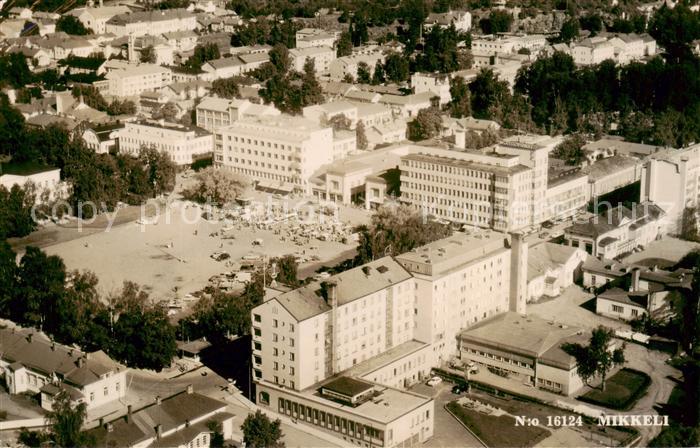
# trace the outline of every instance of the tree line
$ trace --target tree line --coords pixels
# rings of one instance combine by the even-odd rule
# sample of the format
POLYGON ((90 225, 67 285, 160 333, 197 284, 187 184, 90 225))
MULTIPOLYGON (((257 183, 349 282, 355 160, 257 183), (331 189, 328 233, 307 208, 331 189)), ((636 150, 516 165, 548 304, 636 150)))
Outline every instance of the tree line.
POLYGON ((135 368, 161 369, 170 365, 172 357, 176 354, 175 329, 169 322, 166 310, 161 306, 150 303, 148 294, 134 283, 125 282, 121 291, 110 297, 101 297, 97 290, 98 280, 93 272, 67 271, 62 259, 57 256, 48 256, 38 248, 29 246, 17 266, 16 255, 7 242, 3 240, 0 244, 0 282, 3 286, 0 296, 0 315, 21 325, 40 329, 62 344, 76 344, 87 351, 102 350, 113 358, 135 368))
MULTIPOLYGON (((175 185, 176 166, 166 153, 161 153, 153 148, 142 148, 138 157, 122 154, 97 154, 85 145, 80 137, 71 135, 66 129, 58 125, 51 125, 44 128, 26 127, 22 114, 10 105, 6 95, 0 95, 0 132, 4 137, 0 142, 0 155, 11 157, 13 163, 30 163, 61 168, 61 180, 69 182, 71 188, 67 200, 74 214, 82 213, 84 218, 91 218, 95 211, 111 211, 119 201, 131 204, 139 204, 147 199, 163 193, 172 191, 175 185), (78 209, 81 205, 89 202, 98 205, 98 210, 88 206, 78 209)), ((34 203, 15 191, 13 200, 0 202, 0 230, 4 227, 1 223, 14 220, 24 222, 31 207, 19 205, 34 203)), ((23 236, 33 229, 21 226, 6 232, 5 236, 23 236)))

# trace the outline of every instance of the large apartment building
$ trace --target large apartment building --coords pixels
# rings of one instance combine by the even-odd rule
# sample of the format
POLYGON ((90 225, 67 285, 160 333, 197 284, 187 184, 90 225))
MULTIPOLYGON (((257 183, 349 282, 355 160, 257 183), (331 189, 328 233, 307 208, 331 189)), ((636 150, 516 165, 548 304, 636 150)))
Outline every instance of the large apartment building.
POLYGON ((200 156, 204 156, 213 152, 214 146, 214 139, 212 134, 201 129, 161 121, 156 122, 150 121, 127 122, 124 128, 119 131, 119 147, 121 152, 137 156, 144 147, 152 147, 169 155, 172 161, 178 165, 187 165, 192 163, 200 156))
POLYGON ((385 257, 331 277, 326 281, 312 283, 291 291, 269 296, 268 300, 252 310, 253 340, 253 374, 257 387, 259 404, 340 434, 352 443, 395 446, 409 440, 412 444, 424 441, 433 434, 433 401, 402 390, 428 377, 432 367, 453 359, 458 353, 457 338, 460 331, 488 318, 510 310, 523 314, 527 290, 527 245, 515 234, 510 243, 500 234, 489 230, 473 234, 460 233, 393 258, 385 257), (387 412, 378 414, 376 405, 386 401, 387 412), (369 440, 365 429, 368 425, 377 431, 369 440), (355 428, 359 423, 362 429, 360 438, 355 428), (366 399, 374 393, 376 400, 366 399))
MULTIPOLYGON (((522 229, 538 224, 553 216, 548 211, 548 153, 558 144, 559 139, 545 136, 526 135, 511 137, 485 150, 453 150, 428 146, 416 146, 413 152, 401 159, 401 181, 402 201, 421 208, 442 219, 479 227, 486 227, 506 232, 522 229)), ((568 200, 569 195, 565 193, 563 197, 568 200)), ((554 204, 556 210, 562 209, 554 204)))
POLYGON ((132 36, 143 36, 147 34, 156 36, 166 33, 180 31, 192 31, 196 29, 198 25, 196 15, 184 9, 170 9, 168 10, 158 10, 133 12, 112 16, 105 24, 105 29, 106 33, 111 33, 119 37, 131 35, 132 36))
POLYGON ((323 126, 305 118, 287 115, 272 116, 244 117, 234 122, 229 127, 221 128, 222 148, 215 151, 214 164, 249 177, 256 182, 270 183, 299 191, 310 192, 309 179, 317 169, 333 160, 334 141, 332 128, 323 126))
POLYGON ((655 153, 646 162, 641 175, 641 201, 651 201, 663 209, 665 214, 664 226, 668 232, 680 232, 683 213, 686 207, 695 207, 700 205, 700 144, 696 144, 680 150, 670 149, 655 153))
POLYGON ((196 118, 198 126, 211 132, 217 132, 219 129, 227 127, 237 120, 244 117, 272 116, 276 116, 282 113, 272 105, 264 105, 252 103, 248 100, 220 98, 213 96, 206 96, 196 107, 196 118))
POLYGON ((126 66, 122 69, 108 71, 103 81, 96 81, 93 85, 104 95, 123 97, 130 97, 137 96, 146 91, 155 91, 167 86, 173 82, 171 69, 153 64, 140 64, 138 65, 126 66))

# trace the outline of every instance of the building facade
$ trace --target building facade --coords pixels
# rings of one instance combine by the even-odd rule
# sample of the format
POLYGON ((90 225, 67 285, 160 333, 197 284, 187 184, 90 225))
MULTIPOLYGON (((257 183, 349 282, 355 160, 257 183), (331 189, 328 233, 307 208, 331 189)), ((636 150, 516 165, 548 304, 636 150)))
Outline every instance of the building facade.
POLYGON ((205 156, 212 153, 214 149, 214 138, 212 134, 201 129, 161 121, 157 122, 149 121, 127 122, 124 128, 119 131, 119 148, 122 153, 138 156, 142 148, 154 148, 159 151, 168 154, 173 162, 178 165, 186 165, 191 164, 200 156, 205 156))
POLYGON ((221 129, 222 143, 221 151, 217 148, 214 160, 215 165, 249 177, 254 181, 274 182, 288 185, 299 191, 310 191, 309 180, 313 173, 324 164, 329 163, 333 160, 333 128, 324 127, 308 119, 285 115, 248 118, 245 117, 233 123, 229 127, 221 129))

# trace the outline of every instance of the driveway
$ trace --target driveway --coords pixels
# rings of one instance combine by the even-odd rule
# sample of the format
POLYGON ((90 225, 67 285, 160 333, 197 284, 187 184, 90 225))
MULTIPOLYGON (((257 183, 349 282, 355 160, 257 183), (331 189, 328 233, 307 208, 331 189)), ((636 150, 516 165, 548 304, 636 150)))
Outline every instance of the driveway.
POLYGON ((452 384, 447 382, 443 382, 433 388, 422 383, 411 388, 411 391, 427 396, 433 397, 435 401, 434 422, 434 436, 422 445, 429 447, 471 447, 482 448, 481 443, 473 436, 451 415, 445 410, 444 406, 449 402, 454 400, 459 397, 451 393, 452 384))

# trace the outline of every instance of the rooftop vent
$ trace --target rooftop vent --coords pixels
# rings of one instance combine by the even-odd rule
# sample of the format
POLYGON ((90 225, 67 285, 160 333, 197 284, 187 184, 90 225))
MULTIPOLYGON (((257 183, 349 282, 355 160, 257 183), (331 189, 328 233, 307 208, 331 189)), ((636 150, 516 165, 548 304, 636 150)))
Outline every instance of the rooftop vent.
POLYGON ((367 266, 363 266, 362 269, 363 273, 368 276, 369 276, 371 267, 367 266))
POLYGON ((386 266, 382 265, 377 268, 377 271, 383 274, 389 270, 386 266))

